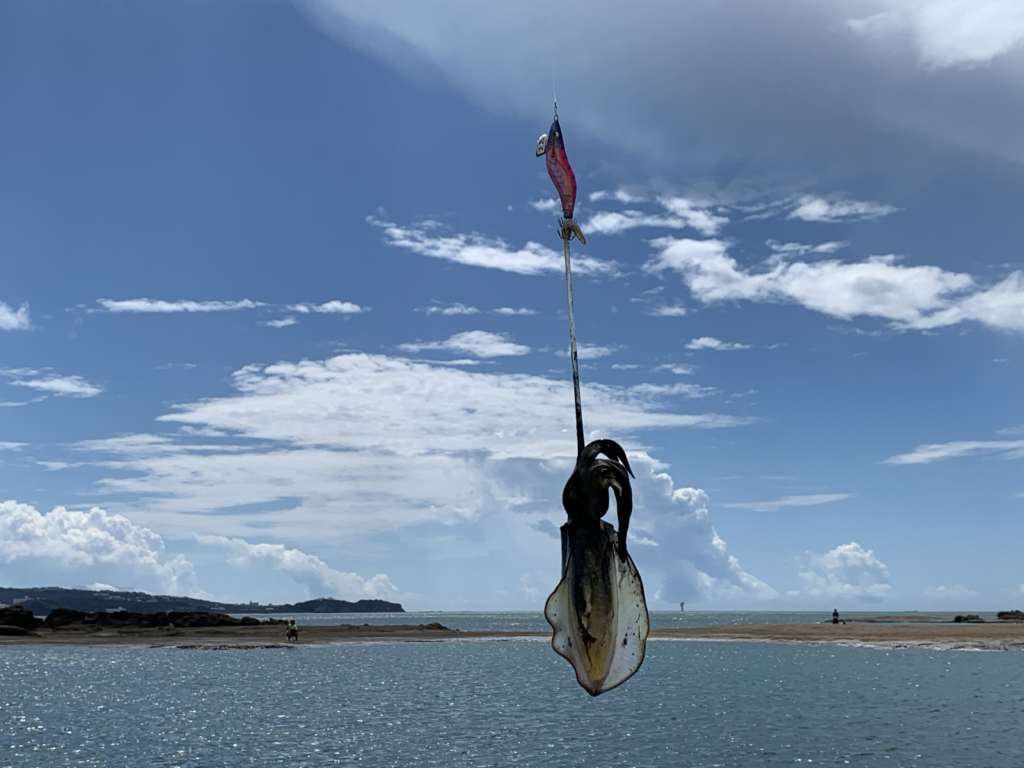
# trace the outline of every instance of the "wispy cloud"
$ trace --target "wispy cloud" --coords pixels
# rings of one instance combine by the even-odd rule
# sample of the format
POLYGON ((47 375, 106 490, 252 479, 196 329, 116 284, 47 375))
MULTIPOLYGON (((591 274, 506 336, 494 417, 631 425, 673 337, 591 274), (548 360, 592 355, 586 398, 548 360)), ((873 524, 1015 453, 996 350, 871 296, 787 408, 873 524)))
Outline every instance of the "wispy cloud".
MULTIPOLYGON (((440 235, 436 233, 440 226, 437 222, 427 221, 403 227, 368 216, 367 222, 383 230, 387 244, 406 249, 417 254, 461 264, 487 268, 527 275, 534 275, 564 271, 564 255, 532 240, 520 249, 514 249, 501 239, 491 239, 475 234, 440 235)), ((583 275, 617 275, 616 263, 584 256, 573 258, 573 270, 583 275)))
POLYGON ((1004 440, 1002 441, 956 441, 945 443, 920 445, 909 453, 896 455, 886 459, 884 463, 899 465, 918 464, 927 464, 946 459, 991 453, 1002 454, 1007 458, 1024 458, 1024 440, 1004 440))
POLYGON ((1024 272, 1015 272, 990 289, 978 290, 971 275, 949 272, 935 266, 901 266, 895 256, 874 256, 862 262, 846 263, 834 260, 807 262, 795 261, 767 264, 760 270, 745 268, 727 253, 731 244, 721 240, 695 240, 666 237, 651 241, 659 253, 644 265, 645 272, 657 274, 669 269, 678 272, 694 296, 703 303, 733 300, 760 302, 792 302, 832 316, 848 319, 858 316, 872 316, 890 320, 896 329, 932 329, 973 319, 995 328, 1024 331, 1024 272))
POLYGON ((263 325, 275 328, 282 328, 292 326, 297 324, 297 319, 293 316, 287 316, 283 318, 266 321, 261 324, 263 325))
POLYGON ((706 336, 693 339, 685 345, 687 349, 696 350, 706 349, 720 351, 731 351, 749 349, 750 345, 734 342, 725 342, 713 337, 706 336))
POLYGON ((786 507, 796 507, 815 506, 842 500, 849 498, 850 494, 823 494, 786 496, 772 501, 727 503, 722 505, 729 508, 748 509, 758 512, 773 512, 786 507))
POLYGON ((423 308, 416 311, 421 311, 427 315, 440 314, 445 316, 468 315, 478 314, 480 310, 478 308, 460 303, 454 303, 444 306, 438 305, 434 305, 423 308))
POLYGON ((174 301, 156 300, 145 298, 122 300, 99 299, 98 303, 106 310, 113 313, 201 313, 250 309, 255 308, 261 304, 247 299, 236 301, 198 301, 180 300, 174 301))
POLYGON ((369 309, 349 301, 332 300, 321 304, 307 303, 301 303, 288 306, 287 310, 305 314, 311 313, 330 314, 356 314, 369 311, 369 309))
POLYGON ((688 312, 687 308, 682 305, 676 304, 674 305, 666 305, 653 307, 649 312, 652 316, 661 317, 680 317, 685 316, 688 312))
POLYGON ((696 370, 693 366, 676 364, 663 364, 658 366, 655 370, 662 371, 668 371, 677 375, 692 375, 696 370))
POLYGON ((810 254, 816 254, 829 255, 849 246, 849 241, 830 241, 814 245, 791 242, 781 243, 769 239, 766 243, 772 251, 775 257, 769 263, 780 261, 795 256, 804 256, 810 254))
POLYGON ((492 311, 496 314, 508 316, 529 316, 539 314, 536 310, 525 308, 499 307, 492 311))
MULTIPOLYGON (((622 348, 612 345, 596 345, 579 343, 577 346, 577 356, 579 360, 584 360, 597 359, 612 355, 622 348)), ((555 351, 559 356, 566 357, 570 356, 570 350, 567 346, 567 348, 555 351)))
POLYGON ((15 310, 9 305, 0 300, 0 330, 28 330, 31 326, 27 304, 21 305, 19 309, 15 310))
POLYGON ((608 234, 618 234, 627 230, 639 227, 657 227, 678 229, 690 227, 707 236, 716 234, 722 226, 728 222, 728 218, 711 213, 706 206, 683 197, 662 197, 657 200, 668 214, 651 214, 635 210, 627 210, 620 212, 603 211, 594 214, 583 226, 585 233, 608 234))
POLYGON ((29 388, 49 395, 56 396, 84 398, 96 397, 104 390, 101 386, 92 384, 79 376, 64 376, 28 369, 2 369, 0 374, 9 378, 11 385, 29 388))
POLYGON ((530 347, 512 342, 506 334, 497 334, 480 330, 476 330, 456 334, 443 341, 410 343, 400 344, 399 349, 410 352, 419 352, 425 350, 443 350, 472 355, 482 358, 486 358, 506 356, 520 356, 530 353, 530 347))
POLYGON ((831 199, 810 195, 806 195, 798 199, 796 206, 786 218, 814 222, 834 223, 844 221, 857 221, 877 218, 897 212, 899 208, 874 202, 831 199))

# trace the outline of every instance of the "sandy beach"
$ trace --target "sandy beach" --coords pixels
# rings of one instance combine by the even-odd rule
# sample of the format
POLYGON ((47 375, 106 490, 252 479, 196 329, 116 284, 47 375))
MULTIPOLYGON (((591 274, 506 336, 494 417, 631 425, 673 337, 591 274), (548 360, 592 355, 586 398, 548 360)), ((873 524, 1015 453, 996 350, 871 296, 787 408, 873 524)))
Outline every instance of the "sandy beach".
MULTIPOLYGON (((44 627, 30 634, 0 637, 0 646, 157 647, 173 647, 185 649, 245 649, 362 642, 489 641, 524 639, 544 640, 551 636, 548 632, 461 631, 449 629, 437 624, 376 626, 364 625, 301 626, 299 643, 286 643, 282 625, 263 625, 252 626, 141 629, 76 626, 52 630, 44 627)), ((819 644, 863 645, 879 647, 923 647, 939 649, 1024 650, 1024 623, 941 624, 933 623, 895 624, 862 622, 854 624, 751 624, 651 630, 651 640, 704 640, 777 642, 819 644)))

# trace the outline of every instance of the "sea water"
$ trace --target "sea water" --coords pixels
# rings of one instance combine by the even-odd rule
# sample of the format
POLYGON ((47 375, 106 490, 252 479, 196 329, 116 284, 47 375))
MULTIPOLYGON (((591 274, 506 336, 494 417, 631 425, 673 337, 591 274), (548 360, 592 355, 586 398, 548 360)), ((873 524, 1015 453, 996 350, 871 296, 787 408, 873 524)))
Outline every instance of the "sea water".
POLYGON ((10 647, 0 650, 0 766, 126 766, 396 766, 538 766, 889 766, 1018 768, 1024 764, 1024 652, 974 652, 801 645, 753 642, 656 641, 649 643, 646 661, 634 679, 595 700, 577 686, 570 666, 542 641, 517 640, 355 644, 251 650, 215 650, 10 647))

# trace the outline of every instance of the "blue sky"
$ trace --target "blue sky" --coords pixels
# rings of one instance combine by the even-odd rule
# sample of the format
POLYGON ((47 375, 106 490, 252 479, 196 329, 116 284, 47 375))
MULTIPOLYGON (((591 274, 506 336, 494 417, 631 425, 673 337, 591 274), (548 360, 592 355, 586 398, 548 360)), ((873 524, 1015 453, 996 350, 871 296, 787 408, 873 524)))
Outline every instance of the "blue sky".
POLYGON ((559 578, 560 493, 575 452, 564 286, 552 186, 532 147, 550 123, 553 70, 567 150, 579 183, 577 214, 588 243, 574 246, 574 283, 587 435, 623 442, 637 473, 631 548, 655 610, 686 604, 707 609, 1006 609, 1024 602, 1024 399, 1024 87, 1024 17, 1017 2, 738 2, 516 4, 230 0, 137 2, 0 2, 0 533, 0 584, 108 585, 233 600, 288 601, 324 595, 397 599, 410 609, 539 609, 559 578))

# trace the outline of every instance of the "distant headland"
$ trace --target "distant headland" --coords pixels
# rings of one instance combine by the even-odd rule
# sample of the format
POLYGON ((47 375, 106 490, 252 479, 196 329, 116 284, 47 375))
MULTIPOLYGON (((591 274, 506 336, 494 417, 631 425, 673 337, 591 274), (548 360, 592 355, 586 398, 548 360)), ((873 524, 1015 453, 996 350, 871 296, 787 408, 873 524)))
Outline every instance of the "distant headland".
POLYGON ((288 613, 370 613, 405 612, 401 604, 377 599, 350 601, 324 597, 290 604, 223 603, 182 596, 152 595, 143 592, 125 591, 103 591, 54 587, 10 588, 0 587, 0 606, 19 605, 39 616, 44 616, 59 608, 91 613, 123 610, 140 613, 179 612, 242 614, 250 615, 288 613))

